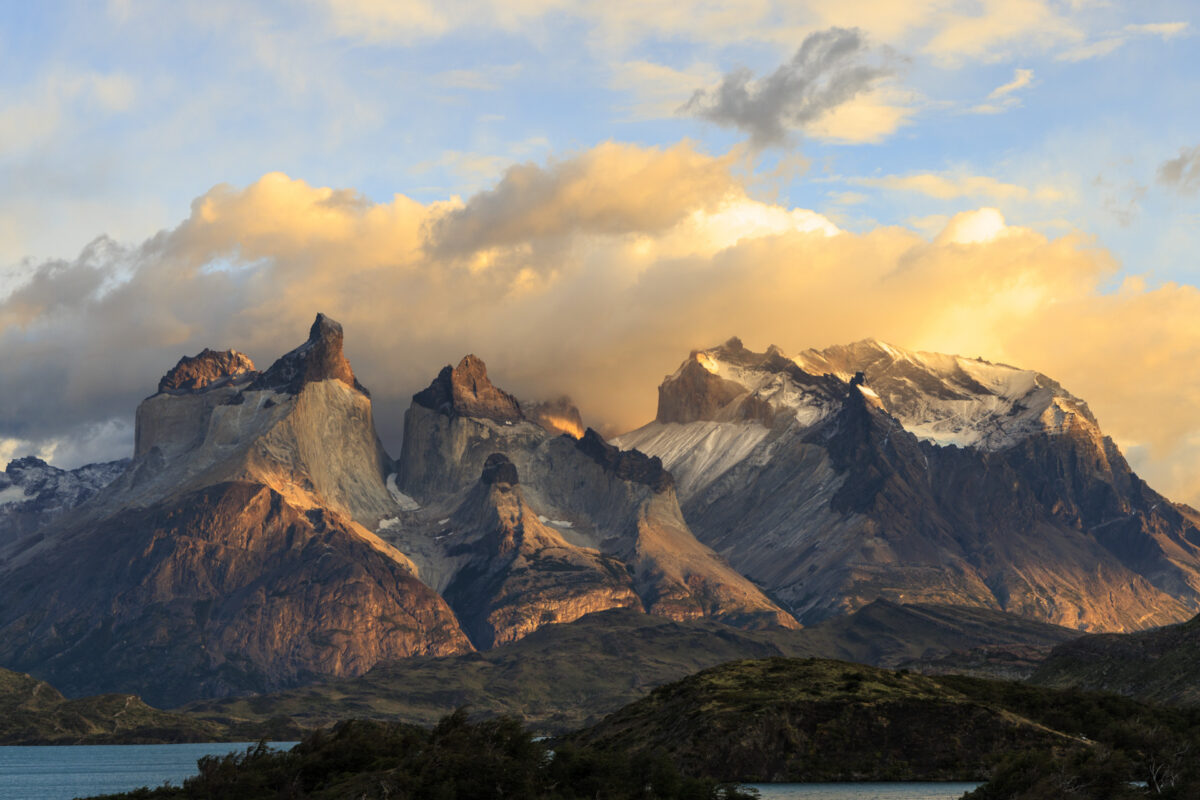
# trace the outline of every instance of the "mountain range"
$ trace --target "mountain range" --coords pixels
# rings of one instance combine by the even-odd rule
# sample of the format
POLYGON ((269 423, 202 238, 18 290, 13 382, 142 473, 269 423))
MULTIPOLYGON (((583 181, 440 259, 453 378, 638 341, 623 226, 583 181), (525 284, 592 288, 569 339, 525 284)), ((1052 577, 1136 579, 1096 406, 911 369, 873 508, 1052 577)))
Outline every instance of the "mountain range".
POLYGON ((379 665, 416 656, 447 657, 509 646, 544 627, 614 610, 752 631, 807 627, 883 601, 937 608, 978 608, 1086 631, 1130 631, 1185 620, 1200 610, 1200 513, 1158 495, 1137 477, 1083 402, 1040 373, 963 357, 905 351, 873 340, 788 357, 776 347, 756 354, 737 341, 693 353, 661 384, 655 421, 606 442, 565 398, 524 403, 491 382, 483 361, 470 355, 440 371, 406 410, 401 454, 393 461, 376 436, 371 398, 344 356, 342 326, 318 314, 306 341, 262 371, 240 352, 207 350, 181 359, 137 409, 135 450, 130 460, 65 472, 30 458, 13 462, 0 478, 0 665, 45 678, 69 695, 135 691, 157 706, 285 688, 328 678, 354 678, 379 665))

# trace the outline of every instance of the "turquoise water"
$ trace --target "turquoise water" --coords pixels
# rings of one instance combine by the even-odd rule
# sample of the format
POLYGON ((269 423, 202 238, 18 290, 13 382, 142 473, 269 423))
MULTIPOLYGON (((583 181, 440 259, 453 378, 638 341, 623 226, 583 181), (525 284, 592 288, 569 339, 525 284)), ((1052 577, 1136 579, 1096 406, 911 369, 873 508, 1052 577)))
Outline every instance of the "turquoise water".
MULTIPOLYGON (((144 786, 156 787, 168 782, 178 785, 187 777, 197 773, 196 761, 203 756, 243 751, 255 743, 206 743, 169 745, 0 747, 0 797, 4 800, 72 800, 77 797, 127 791, 144 786)), ((838 784, 753 784, 764 800, 956 800, 979 783, 842 783, 838 784)), ((272 743, 275 748, 289 749, 295 743, 272 743)))
MULTIPOLYGON (((7 800, 71 800, 76 797, 127 791, 145 786, 157 787, 168 781, 177 785, 185 778, 197 773, 197 760, 206 755, 222 755, 236 751, 243 751, 255 743, 204 743, 200 744, 151 745, 0 747, 0 798, 7 800)), ((289 749, 295 743, 271 743, 274 748, 289 749)))
POLYGON ((797 784, 750 784, 749 786, 758 790, 762 800, 958 800, 963 794, 976 788, 981 784, 964 782, 944 783, 896 782, 892 783, 819 783, 797 784))

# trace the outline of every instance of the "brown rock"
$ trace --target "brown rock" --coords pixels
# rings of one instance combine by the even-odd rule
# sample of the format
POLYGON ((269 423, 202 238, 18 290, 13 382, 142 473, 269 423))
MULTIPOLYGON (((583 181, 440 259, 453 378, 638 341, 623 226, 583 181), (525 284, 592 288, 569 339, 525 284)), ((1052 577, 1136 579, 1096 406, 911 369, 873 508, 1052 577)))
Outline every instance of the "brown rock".
POLYGON ((305 384, 327 380, 338 380, 367 395, 366 391, 358 382, 348 361, 343 354, 343 331, 342 326, 322 313, 318 313, 305 343, 281 357, 249 387, 250 391, 269 389, 296 395, 305 384))
POLYGON ((526 419, 517 400, 511 395, 492 384, 487 375, 486 366, 482 360, 468 353, 456 367, 445 366, 430 386, 413 397, 414 402, 449 416, 464 416, 490 419, 497 422, 514 422, 526 419))
POLYGON ((235 350, 217 351, 206 348, 195 357, 184 357, 159 381, 158 392, 199 391, 240 379, 252 377, 257 374, 253 363, 249 357, 235 350))

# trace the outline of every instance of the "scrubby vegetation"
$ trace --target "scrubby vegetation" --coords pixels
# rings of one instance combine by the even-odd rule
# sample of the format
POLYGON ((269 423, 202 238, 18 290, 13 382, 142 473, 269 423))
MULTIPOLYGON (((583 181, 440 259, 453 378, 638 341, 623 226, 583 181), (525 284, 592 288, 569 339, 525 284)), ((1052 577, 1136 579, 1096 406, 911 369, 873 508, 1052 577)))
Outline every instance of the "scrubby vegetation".
POLYGON ((348 798, 371 800, 479 800, 519 798, 532 800, 749 800, 754 796, 709 780, 683 777, 669 760, 660 754, 627 755, 571 745, 556 746, 552 752, 545 742, 538 741, 513 717, 501 717, 474 723, 460 710, 430 729, 399 723, 351 721, 308 735, 290 752, 276 752, 262 744, 243 753, 201 759, 198 774, 179 787, 164 787, 108 796, 108 800, 325 800, 348 798))

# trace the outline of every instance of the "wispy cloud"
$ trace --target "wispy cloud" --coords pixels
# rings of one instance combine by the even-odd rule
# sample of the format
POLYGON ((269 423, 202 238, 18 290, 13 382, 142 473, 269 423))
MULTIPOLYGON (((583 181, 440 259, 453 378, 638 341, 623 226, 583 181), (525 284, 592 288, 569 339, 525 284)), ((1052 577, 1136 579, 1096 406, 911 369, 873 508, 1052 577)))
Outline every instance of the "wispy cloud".
POLYGON ((1193 194, 1200 190, 1200 145, 1194 147, 1182 149, 1177 157, 1165 161, 1160 165, 1157 173, 1159 182, 1183 193, 1193 194))
POLYGON ((1120 31, 1112 32, 1093 41, 1082 44, 1060 53, 1056 56, 1056 60, 1070 62, 1078 62, 1106 56, 1118 50, 1134 38, 1142 36, 1156 36, 1166 40, 1187 34, 1191 28, 1189 22, 1127 24, 1120 31))
POLYGON ((970 109, 971 113, 988 114, 997 114, 1021 106, 1021 99, 1015 94, 1019 91, 1030 86, 1034 79, 1034 70, 1018 68, 1014 70, 1013 79, 991 91, 987 98, 987 102, 975 106, 970 109))
POLYGON ((1032 188, 1002 181, 989 176, 954 173, 917 173, 906 175, 891 175, 879 177, 855 177, 848 180, 849 184, 898 191, 913 192, 944 200, 963 198, 989 198, 995 200, 1008 200, 1050 202, 1059 202, 1067 196, 1064 191, 1048 185, 1032 188))

